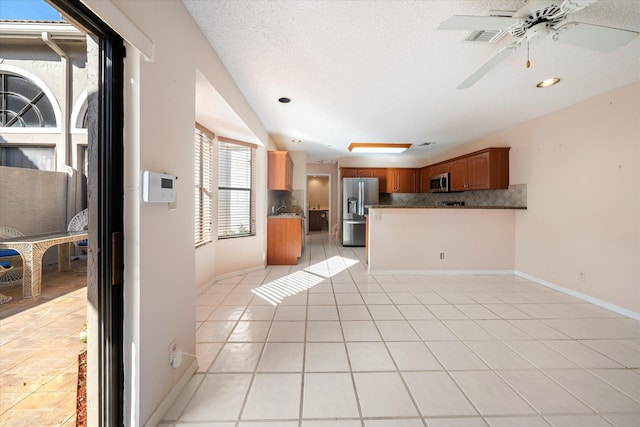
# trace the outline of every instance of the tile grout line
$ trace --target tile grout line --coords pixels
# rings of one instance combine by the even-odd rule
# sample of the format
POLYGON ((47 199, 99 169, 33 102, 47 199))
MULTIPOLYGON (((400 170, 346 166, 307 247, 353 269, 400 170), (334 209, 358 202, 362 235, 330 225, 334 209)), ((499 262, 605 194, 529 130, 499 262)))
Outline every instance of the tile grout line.
MULTIPOLYGON (((339 310, 338 309, 337 299, 334 286, 332 282, 331 286, 332 292, 338 318, 338 324, 340 325, 340 329, 342 337, 342 344, 344 348, 346 358, 350 376, 357 409, 360 419, 361 427, 365 427, 364 420, 364 416, 356 383, 350 356, 349 355, 346 338, 339 310)), ((325 251, 326 254, 326 248, 325 251)))
MULTIPOLYGON (((509 341, 519 341, 515 340, 503 339, 490 330, 486 327, 479 323, 479 319, 471 318, 466 312, 461 311, 464 316, 476 326, 489 334, 496 339, 488 340, 501 343, 506 346, 517 355, 527 362, 532 364, 532 368, 527 370, 540 372, 566 391, 571 396, 575 398, 580 402, 585 404, 585 406, 594 412, 596 416, 606 420, 609 420, 596 411, 589 405, 570 391, 557 381, 550 377, 542 368, 538 368, 538 365, 532 362, 525 356, 509 345, 509 341)), ((338 322, 341 331, 343 347, 347 358, 352 385, 356 400, 360 417, 360 424, 364 426, 365 417, 363 415, 357 391, 353 369, 349 355, 344 329, 342 325, 343 320, 340 310, 341 307, 349 308, 353 304, 338 304, 338 296, 336 290, 336 286, 341 287, 343 283, 334 284, 330 278, 331 290, 333 298, 333 306, 337 312, 338 322)), ((306 354, 307 356, 307 346, 309 318, 309 313, 311 296, 311 292, 307 288, 306 293, 306 301, 304 325, 303 346, 301 381, 298 427, 302 427, 304 414, 304 390, 307 365, 306 354)), ((387 352, 395 368, 395 373, 399 375, 407 392, 414 406, 418 411, 420 415, 420 410, 403 376, 399 366, 392 354, 389 347, 389 343, 382 335, 380 327, 377 322, 371 314, 370 305, 376 305, 364 302, 363 306, 367 311, 372 323, 375 327, 377 332, 380 336, 387 352)), ((511 390, 525 403, 534 410, 534 414, 526 415, 520 415, 527 417, 539 417, 546 422, 547 416, 560 415, 574 415, 578 416, 584 414, 578 413, 574 414, 561 412, 557 414, 544 414, 535 407, 522 395, 497 371, 500 371, 489 364, 489 369, 479 369, 476 371, 485 372, 492 372, 511 390)), ((441 361, 431 350, 425 341, 417 334, 422 345, 444 369, 448 374, 450 380, 454 382, 459 390, 465 397, 476 411, 478 415, 484 422, 488 423, 487 417, 495 417, 499 418, 511 416, 516 416, 516 414, 505 414, 483 415, 474 405, 458 383, 451 377, 450 370, 446 369, 441 361)), ((249 394, 254 384, 255 378, 258 371, 258 367, 265 353, 269 335, 273 328, 277 312, 277 308, 271 317, 269 328, 267 332, 267 336, 264 340, 262 350, 252 374, 252 378, 245 394, 240 414, 245 411, 249 394)), ((497 320, 503 321, 530 337, 520 341, 539 342, 555 354, 575 363, 573 358, 566 356, 558 350, 550 346, 541 339, 534 336, 512 323, 509 318, 505 318, 499 315, 497 320)), ((371 277, 381 289, 381 293, 391 300, 389 306, 393 306, 402 315, 402 321, 407 323, 413 332, 416 333, 416 329, 410 322, 405 312, 399 309, 399 305, 393 300, 389 298, 389 294, 392 282, 385 287, 381 286, 372 274, 371 277)), ((577 370, 587 372, 590 376, 606 385, 611 387, 622 394, 628 397, 633 401, 638 401, 615 385, 593 373, 589 369, 581 366, 571 370, 577 370)), ((478 353, 468 346, 468 342, 476 341, 478 340, 464 340, 460 339, 460 335, 453 331, 444 321, 437 316, 433 318, 438 321, 458 339, 452 341, 463 343, 468 350, 482 361, 485 361, 478 353)), ((364 291, 359 287, 354 275, 356 270, 351 268, 346 268, 352 284, 355 288, 355 292, 362 298, 364 291)), ((542 319, 531 315, 527 312, 519 311, 523 313, 530 319, 536 320, 541 322, 541 324, 561 334, 566 335, 559 329, 540 320, 542 319)), ((407 293, 415 297, 415 286, 409 288, 410 283, 404 283, 393 276, 397 282, 407 293)), ((520 297, 516 295, 512 297, 508 295, 502 295, 507 299, 500 303, 501 304, 519 310, 518 308, 513 306, 518 302, 507 302, 515 299, 516 300, 520 297)), ((239 318, 235 320, 233 328, 230 331, 223 345, 227 343, 230 335, 237 326, 249 306, 251 306, 251 301, 245 305, 243 313, 239 318)), ((607 359, 617 363, 616 360, 602 353, 596 349, 583 344, 585 348, 587 348, 607 359)), ((577 308, 574 316, 566 315, 567 320, 578 320, 584 317, 575 317, 581 313, 577 308)), ((440 296, 442 291, 442 285, 435 288, 430 288, 430 291, 440 296)), ((211 363, 210 368, 220 356, 222 348, 218 351, 211 363)), ((393 420, 409 418, 413 419, 415 417, 383 417, 386 419, 393 420)), ((321 239, 322 247, 325 252, 325 262, 327 257, 327 251, 324 239, 321 239)), ((575 339, 567 336, 565 340, 576 343, 580 343, 579 339, 575 339)), ((476 303, 493 313, 497 313, 486 307, 484 303, 480 303, 471 298, 476 303)), ((313 252, 310 244, 308 257, 310 263, 313 256, 313 252)), ((447 305, 452 306, 459 310, 453 302, 445 298, 447 305)), ((638 373, 637 369, 623 367, 615 369, 623 369, 638 373)), ((242 421, 241 415, 239 415, 235 423, 238 427, 242 421)), ((428 307, 421 300, 418 304, 429 311, 428 307)), ((503 289, 507 286, 503 284, 498 284, 503 293, 507 291, 503 289)), ((419 416, 423 424, 426 424, 426 416, 419 416)), ((337 247, 337 252, 346 256, 350 255, 345 251, 341 252, 337 247)), ((336 418, 336 420, 350 420, 353 418, 345 417, 340 418, 336 418)), ((585 315, 585 319, 600 318, 598 317, 585 315)), ((632 346, 621 343, 630 349, 635 350, 632 346)), ((431 370, 420 370, 416 372, 430 372, 431 370)), ((533 305, 539 305, 535 301, 531 300, 533 305)), ((558 306, 564 303, 561 301, 557 301, 558 306)), ((356 256, 360 263, 363 261, 357 256, 356 256)), ((265 281, 268 276, 263 277, 263 283, 265 281)), ((435 372, 440 372, 443 370, 433 370, 435 372)), ((609 339, 607 338, 592 338, 595 339, 609 339)), ((204 374, 211 374, 207 370, 204 374)), ((219 303, 214 310, 220 307, 219 303)), ((460 418, 473 418, 464 416, 460 418)), ((266 419, 263 421, 276 421, 266 419)), ((460 293, 465 294, 461 291, 453 293, 460 293)), ((201 386, 202 382, 198 385, 198 389, 201 386)), ((446 418, 444 417, 432 417, 435 418, 446 418)), ((618 341, 620 341, 624 338, 619 338, 618 341)), ((322 417, 319 421, 325 420, 322 417)), ((602 318, 608 318, 606 315, 602 318)), ((547 368, 548 371, 553 368, 547 368)), ((374 420, 379 417, 373 417, 374 420)), ((368 416, 366 419, 372 418, 368 416)), ((518 293, 525 293, 523 292, 515 292, 518 293)), ((563 317, 560 320, 566 319, 563 317)), ((287 370, 282 373, 287 373, 287 370)), ((373 372, 380 372, 378 371, 370 371, 373 372)), ((466 372, 468 370, 461 370, 466 372)), ((460 304, 465 305, 464 303, 460 303, 460 304)), ((382 319, 378 321, 384 321, 382 319)), ((366 373, 367 371, 362 371, 366 373)))

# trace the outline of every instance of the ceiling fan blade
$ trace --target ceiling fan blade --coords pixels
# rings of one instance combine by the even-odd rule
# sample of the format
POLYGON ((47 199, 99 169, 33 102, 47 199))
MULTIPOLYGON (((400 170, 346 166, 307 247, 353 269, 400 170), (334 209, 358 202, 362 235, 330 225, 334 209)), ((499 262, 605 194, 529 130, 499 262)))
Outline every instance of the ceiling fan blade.
POLYGON ((577 22, 571 22, 557 28, 552 40, 562 43, 573 45, 579 47, 598 51, 608 53, 627 44, 634 38, 638 36, 639 32, 577 22))
POLYGON ((511 44, 502 49, 489 60, 482 65, 477 69, 468 77, 462 83, 457 86, 457 89, 465 89, 470 87, 474 84, 497 65, 504 59, 516 50, 519 47, 520 43, 519 41, 511 44))
POLYGON ((489 16, 469 16, 455 15, 439 24, 438 29, 451 30, 465 30, 469 31, 480 30, 505 30, 520 21, 512 17, 489 16))
POLYGON ((564 13, 573 13, 581 10, 597 2, 599 0, 564 0, 560 6, 560 10, 564 13))

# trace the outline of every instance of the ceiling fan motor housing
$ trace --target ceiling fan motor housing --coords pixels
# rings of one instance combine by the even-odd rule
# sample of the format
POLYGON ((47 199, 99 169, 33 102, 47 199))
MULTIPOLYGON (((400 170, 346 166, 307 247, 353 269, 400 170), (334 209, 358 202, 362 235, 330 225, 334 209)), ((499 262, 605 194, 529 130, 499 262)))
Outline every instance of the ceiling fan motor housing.
POLYGON ((545 38, 551 31, 548 22, 541 22, 531 27, 527 32, 525 36, 527 41, 533 41, 545 38))
POLYGON ((555 3, 543 2, 546 3, 543 7, 530 11, 528 15, 521 18, 520 22, 510 29, 510 33, 515 37, 519 38, 526 35, 528 40, 530 41, 542 38, 548 35, 550 28, 558 24, 567 18, 567 13, 561 9, 560 5, 555 3))

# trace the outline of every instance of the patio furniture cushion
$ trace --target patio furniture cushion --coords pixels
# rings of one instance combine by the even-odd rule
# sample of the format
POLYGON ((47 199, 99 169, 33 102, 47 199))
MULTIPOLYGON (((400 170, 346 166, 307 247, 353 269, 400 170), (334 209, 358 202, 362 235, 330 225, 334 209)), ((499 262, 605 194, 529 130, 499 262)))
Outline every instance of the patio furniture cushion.
POLYGON ((88 244, 88 241, 86 240, 82 240, 77 243, 77 246, 81 246, 79 247, 85 246, 85 248, 88 244))
POLYGON ((12 249, 0 249, 0 257, 9 257, 18 256, 19 254, 16 250, 12 249))
MULTIPOLYGON (((9 260, 13 263, 8 271, 4 270, 4 274, 0 275, 0 288, 17 285, 22 282, 22 262, 20 254, 16 251, 12 249, 2 249, 0 252, 0 257, 1 257, 8 261, 9 260)), ((0 240, 3 238, 10 238, 23 236, 23 233, 11 227, 0 225, 0 240)))
POLYGON ((6 269, 10 268, 11 267, 11 263, 7 261, 0 261, 0 266, 6 269))

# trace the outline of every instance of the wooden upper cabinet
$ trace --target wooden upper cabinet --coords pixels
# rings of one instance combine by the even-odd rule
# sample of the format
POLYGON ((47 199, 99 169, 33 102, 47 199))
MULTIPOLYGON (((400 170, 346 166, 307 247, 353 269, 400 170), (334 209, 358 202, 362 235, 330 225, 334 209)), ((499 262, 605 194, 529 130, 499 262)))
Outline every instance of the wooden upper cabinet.
POLYGON ((467 188, 467 158, 460 159, 450 162, 449 167, 450 174, 449 179, 449 191, 465 191, 467 188))
POLYGON ((359 169, 355 168, 342 168, 341 167, 340 172, 341 179, 344 178, 358 177, 358 175, 359 169))
POLYGON ((387 168, 340 168, 340 175, 341 179, 344 178, 357 177, 378 178, 379 182, 379 192, 386 192, 387 172, 387 168))
POLYGON ((383 192, 386 188, 387 184, 387 170, 384 168, 371 168, 362 170, 369 175, 366 177, 371 177, 378 178, 379 182, 379 192, 383 192))
POLYGON ((453 160, 449 162, 450 184, 450 191, 484 190, 485 189, 507 189, 509 185, 509 147, 505 148, 491 148, 473 153, 453 160))
POLYGON ((387 193, 413 193, 417 192, 417 170, 413 168, 389 168, 387 171, 386 178, 387 182, 386 185, 387 193))
POLYGON ((288 151, 268 151, 268 190, 275 190, 292 191, 293 187, 293 162, 288 151))
POLYGON ((438 175, 444 173, 450 173, 450 163, 445 163, 443 164, 439 164, 428 167, 430 168, 430 175, 438 175))
POLYGON ((430 191, 430 176, 432 175, 431 168, 427 166, 419 169, 418 172, 418 192, 426 193, 430 191))

